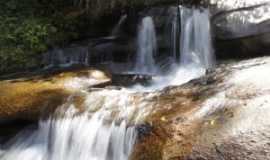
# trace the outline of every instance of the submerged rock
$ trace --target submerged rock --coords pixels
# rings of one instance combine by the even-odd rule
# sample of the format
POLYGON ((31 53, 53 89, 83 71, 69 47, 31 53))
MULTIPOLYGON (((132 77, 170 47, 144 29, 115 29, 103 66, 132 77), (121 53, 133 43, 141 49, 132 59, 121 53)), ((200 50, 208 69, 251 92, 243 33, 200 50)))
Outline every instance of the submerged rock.
POLYGON ((270 83, 268 75, 270 68, 270 59, 265 57, 232 64, 225 64, 221 65, 213 72, 202 78, 190 82, 180 87, 169 87, 152 98, 157 102, 152 106, 153 110, 148 117, 146 121, 151 126, 145 127, 141 127, 141 130, 147 127, 147 134, 142 134, 136 144, 132 159, 136 160, 149 159, 172 160, 181 159, 196 160, 201 159, 214 160, 218 159, 251 160, 262 160, 270 158, 269 131, 270 122, 268 118, 270 114, 269 101, 270 94, 269 89, 270 83))

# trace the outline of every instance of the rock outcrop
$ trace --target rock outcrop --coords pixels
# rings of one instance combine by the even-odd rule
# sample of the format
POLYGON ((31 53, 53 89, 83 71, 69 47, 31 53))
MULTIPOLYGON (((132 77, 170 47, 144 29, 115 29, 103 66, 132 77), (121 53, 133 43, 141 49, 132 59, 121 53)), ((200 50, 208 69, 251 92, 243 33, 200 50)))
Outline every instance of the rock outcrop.
MULTIPOLYGON (((28 120, 36 120, 40 118, 40 116, 54 110, 55 108, 64 103, 69 96, 76 93, 78 90, 85 89, 99 85, 104 84, 110 83, 111 79, 109 75, 101 71, 93 69, 82 69, 80 70, 70 71, 53 74, 34 76, 27 77, 27 75, 24 76, 28 78, 22 78, 9 80, 5 80, 0 82, 0 121, 7 120, 19 119, 28 120)), ((80 103, 80 99, 84 97, 78 98, 78 103, 80 103)))
POLYGON ((264 55, 268 54, 270 49, 269 47, 270 41, 269 35, 270 31, 269 27, 270 17, 270 4, 268 0, 255 0, 257 1, 249 0, 214 0, 210 2, 207 2, 211 9, 212 17, 212 25, 214 34, 216 39, 217 47, 216 51, 220 57, 225 58, 235 57, 235 56, 244 58, 248 57, 264 55))
POLYGON ((154 109, 148 117, 146 125, 138 126, 139 133, 138 140, 133 155, 133 159, 140 160, 213 160, 219 159, 226 160, 262 160, 270 158, 270 147, 269 143, 270 139, 270 122, 268 118, 270 114, 269 89, 270 83, 268 75, 270 68, 270 58, 260 58, 232 64, 225 64, 221 65, 213 72, 202 78, 190 82, 180 87, 169 87, 152 98, 155 99, 154 109))
MULTIPOLYGON (((0 82, 0 114, 1 120, 10 119, 36 119, 41 116, 42 111, 46 110, 48 112, 52 111, 58 106, 65 104, 70 104, 67 98, 73 95, 71 101, 77 108, 84 105, 90 104, 95 102, 98 107, 102 107, 108 98, 115 98, 116 106, 120 104, 121 96, 126 96, 130 115, 131 125, 136 124, 138 133, 137 140, 131 159, 138 160, 212 160, 220 159, 229 160, 264 160, 270 158, 270 147, 269 143, 270 139, 270 122, 268 118, 270 114, 270 87, 270 83, 268 73, 270 69, 270 57, 261 58, 237 62, 223 63, 213 70, 208 72, 206 76, 192 81, 181 86, 168 87, 161 91, 140 93, 132 92, 123 92, 108 88, 103 91, 88 90, 89 87, 110 82, 110 76, 100 71, 94 70, 82 70, 46 76, 42 76, 5 81, 0 82), (91 101, 85 101, 85 95, 92 96, 91 101), (84 88, 87 94, 81 94, 82 89, 84 88)), ((112 105, 112 115, 123 113, 112 105)), ((92 111, 94 112, 96 108, 93 106, 92 111)))

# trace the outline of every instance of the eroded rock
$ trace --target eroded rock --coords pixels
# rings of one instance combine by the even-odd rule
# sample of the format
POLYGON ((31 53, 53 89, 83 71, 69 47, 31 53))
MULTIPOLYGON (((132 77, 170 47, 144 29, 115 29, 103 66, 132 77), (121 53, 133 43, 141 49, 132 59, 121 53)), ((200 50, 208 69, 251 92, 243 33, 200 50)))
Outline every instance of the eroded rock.
MULTIPOLYGON (((6 80, 0 82, 0 120, 10 119, 8 120, 17 119, 24 119, 37 120, 40 116, 42 112, 49 112, 53 110, 60 105, 71 95, 81 90, 96 86, 97 85, 106 84, 111 82, 110 76, 107 74, 101 71, 93 69, 82 69, 80 70, 70 71, 53 74, 46 75, 32 76, 25 78, 6 80)), ((77 101, 80 103, 79 99, 84 97, 80 97, 77 101)))
POLYGON ((215 71, 200 79, 192 81, 180 87, 172 87, 168 88, 154 98, 156 102, 150 115, 147 119, 147 123, 151 125, 151 133, 146 134, 144 138, 138 139, 132 159, 140 160, 144 159, 177 160, 214 160, 218 159, 251 160, 262 160, 270 158, 269 149, 270 136, 269 131, 270 122, 268 118, 270 114, 269 101, 270 92, 269 91, 269 80, 268 73, 270 69, 270 59, 265 57, 232 64, 225 64, 218 67, 215 71))

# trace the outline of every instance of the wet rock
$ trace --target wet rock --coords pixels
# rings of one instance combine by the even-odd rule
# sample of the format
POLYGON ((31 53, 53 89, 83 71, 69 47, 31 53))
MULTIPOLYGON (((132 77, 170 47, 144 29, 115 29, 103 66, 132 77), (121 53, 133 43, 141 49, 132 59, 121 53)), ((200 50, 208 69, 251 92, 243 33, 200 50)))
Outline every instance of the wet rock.
POLYGON ((151 133, 153 129, 151 125, 149 124, 140 124, 142 125, 138 125, 136 128, 138 136, 137 134, 137 136, 138 140, 142 139, 147 136, 151 135, 151 133))
POLYGON ((218 159, 231 160, 262 160, 270 158, 269 150, 270 124, 268 117, 270 114, 269 102, 270 93, 268 72, 270 71, 270 57, 266 57, 234 63, 229 63, 221 65, 214 71, 202 78, 190 82, 178 87, 169 87, 153 97, 156 103, 152 106, 153 110, 145 121, 151 125, 151 130, 147 130, 146 134, 141 134, 142 137, 137 141, 133 155, 134 160, 146 159, 175 160, 214 160, 218 159), (203 83, 209 79, 212 83, 203 83))
POLYGON ((124 74, 113 74, 112 79, 112 84, 118 86, 131 86, 136 84, 140 84, 145 85, 150 84, 153 77, 152 75, 135 74, 126 74, 122 73, 124 74))
POLYGON ((129 39, 120 40, 114 39, 115 40, 100 42, 96 43, 91 45, 89 49, 90 49, 91 54, 90 55, 90 64, 103 64, 111 62, 116 63, 126 63, 131 62, 131 60, 135 54, 136 51, 134 45, 133 41, 129 39))
POLYGON ((0 136, 0 144, 4 144, 10 140, 13 137, 20 131, 28 127, 37 127, 37 124, 35 122, 31 121, 17 120, 19 121, 14 120, 16 121, 1 121, 0 124, 1 129, 0 136))
MULTIPOLYGON (((94 86, 99 85, 110 82, 111 80, 109 75, 101 71, 93 69, 79 69, 81 70, 76 70, 57 73, 51 74, 46 74, 33 76, 29 76, 25 75, 24 78, 20 78, 0 81, 0 120, 11 120, 15 119, 36 120, 44 113, 46 114, 53 110, 60 105, 71 95, 83 89, 87 89, 94 86)), ((80 103, 79 97, 77 103, 80 103)))

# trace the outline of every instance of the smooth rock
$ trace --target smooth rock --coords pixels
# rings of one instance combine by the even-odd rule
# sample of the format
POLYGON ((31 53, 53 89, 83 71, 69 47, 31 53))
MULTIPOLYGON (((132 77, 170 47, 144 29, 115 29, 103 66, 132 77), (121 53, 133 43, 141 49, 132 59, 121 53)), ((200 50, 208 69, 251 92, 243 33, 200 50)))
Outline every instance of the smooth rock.
MULTIPOLYGON (((60 105, 70 96, 81 90, 86 90, 91 87, 95 87, 97 85, 106 84, 111 81, 110 75, 98 70, 92 69, 79 69, 81 70, 76 70, 57 73, 53 74, 49 74, 34 76, 27 77, 27 75, 23 78, 7 80, 0 81, 0 120, 11 120, 16 119, 35 120, 39 119, 42 114, 46 114, 53 110, 60 105)), ((80 103, 80 98, 82 98, 78 96, 78 103, 80 103)))
POLYGON ((151 124, 147 129, 147 134, 141 134, 136 144, 132 159, 137 160, 197 160, 201 159, 210 160, 222 159, 235 160, 264 160, 270 158, 270 131, 270 121, 268 117, 270 116, 270 86, 270 79, 269 75, 270 67, 270 57, 264 57, 235 63, 221 64, 215 71, 210 73, 206 76, 178 87, 169 87, 152 97, 155 102, 152 106, 153 109, 146 120, 147 124, 151 124))
POLYGON ((223 58, 227 58, 238 57, 242 58, 253 57, 263 55, 268 55, 270 50, 269 43, 270 45, 270 2, 267 0, 215 0, 207 1, 202 0, 210 6, 212 17, 211 19, 213 32, 216 40, 216 52, 218 57, 223 58))

